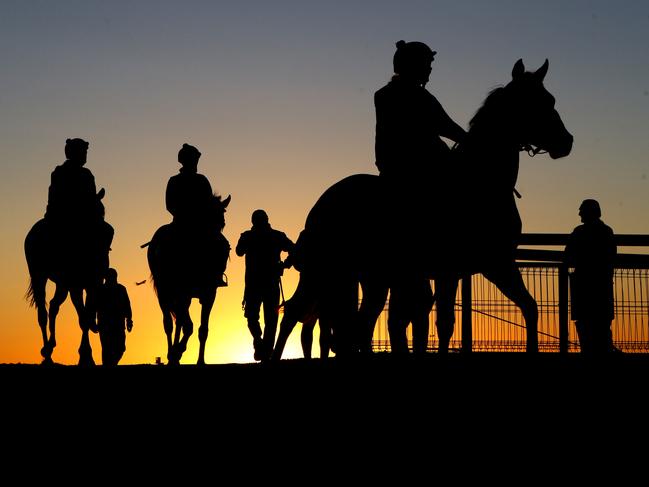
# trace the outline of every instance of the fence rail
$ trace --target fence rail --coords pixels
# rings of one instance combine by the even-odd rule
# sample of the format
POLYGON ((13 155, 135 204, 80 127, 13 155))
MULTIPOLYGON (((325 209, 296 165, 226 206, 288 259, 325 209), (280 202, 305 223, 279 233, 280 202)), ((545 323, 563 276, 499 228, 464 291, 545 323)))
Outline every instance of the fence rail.
MULTIPOLYGON (((526 351, 526 334, 521 311, 491 283, 478 273, 462 280, 457 292, 455 333, 451 341, 451 349, 469 351, 526 351)), ((537 302, 539 309, 539 350, 551 352, 578 352, 580 349, 574 324, 570 319, 568 269, 562 262, 563 251, 559 250, 521 248, 518 252, 518 264, 528 289, 537 302)), ((616 347, 625 352, 640 353, 649 353, 649 254, 618 254, 614 276, 615 318, 612 324, 613 339, 616 347)), ((523 234, 522 245, 553 246, 565 246, 568 234, 523 234)), ((387 305, 376 324, 373 344, 374 350, 390 350, 387 326, 387 305)), ((616 235, 617 246, 649 246, 649 235, 616 235)), ((435 327, 436 309, 430 315, 429 350, 437 349, 437 340, 435 327)), ((411 343, 412 337, 410 327, 407 340, 411 343)))

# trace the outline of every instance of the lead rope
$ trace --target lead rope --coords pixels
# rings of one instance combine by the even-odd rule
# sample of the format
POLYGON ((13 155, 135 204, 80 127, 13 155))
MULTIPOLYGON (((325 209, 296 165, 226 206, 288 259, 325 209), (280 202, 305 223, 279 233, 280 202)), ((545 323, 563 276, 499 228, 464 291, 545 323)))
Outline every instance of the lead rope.
POLYGON ((281 302, 278 307, 277 310, 278 312, 284 307, 285 303, 284 293, 283 290, 282 278, 280 275, 279 280, 279 285, 281 297, 281 302))

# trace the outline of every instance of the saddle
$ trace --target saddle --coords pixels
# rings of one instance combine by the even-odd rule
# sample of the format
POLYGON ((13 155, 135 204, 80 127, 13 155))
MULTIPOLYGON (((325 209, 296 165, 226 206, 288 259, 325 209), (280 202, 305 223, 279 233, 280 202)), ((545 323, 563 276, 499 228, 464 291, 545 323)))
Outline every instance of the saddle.
POLYGON ((82 225, 66 225, 54 220, 43 219, 40 228, 42 235, 42 242, 46 243, 48 252, 52 258, 51 262, 57 262, 57 271, 62 272, 71 269, 81 269, 91 277, 103 276, 104 272, 109 266, 109 253, 115 231, 112 226, 103 220, 98 220, 82 225))

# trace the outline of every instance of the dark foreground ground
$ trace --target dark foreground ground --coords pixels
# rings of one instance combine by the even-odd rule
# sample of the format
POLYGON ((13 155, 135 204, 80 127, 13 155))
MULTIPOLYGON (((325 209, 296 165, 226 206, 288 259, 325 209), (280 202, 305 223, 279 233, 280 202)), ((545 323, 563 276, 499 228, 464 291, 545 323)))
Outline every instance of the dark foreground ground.
POLYGON ((398 476, 452 477, 449 483, 464 483, 472 478, 484 483, 508 479, 528 485, 544 480, 583 480, 611 474, 618 480, 646 481, 645 468, 649 437, 649 355, 622 355, 603 362, 589 361, 578 355, 473 353, 398 360, 386 353, 355 361, 290 360, 275 364, 242 364, 168 367, 148 365, 82 368, 71 366, 0 365, 3 470, 19 464, 22 477, 44 470, 48 476, 68 476, 80 465, 93 468, 93 476, 108 475, 113 483, 138 476, 148 484, 180 472, 183 485, 217 480, 224 470, 234 470, 237 485, 284 482, 288 477, 302 484, 375 483, 396 470, 398 476), (308 470, 307 476, 299 476, 300 467, 308 470), (24 461, 38 469, 21 467, 24 461), (51 460, 51 465, 40 463, 43 458, 51 460))
POLYGON ((79 412, 107 407, 115 412, 126 411, 137 412, 195 408, 215 414, 219 411, 242 414, 249 405, 283 414, 304 412, 353 415, 367 409, 384 412, 424 409, 446 408, 478 412, 491 409, 507 411, 514 416, 524 410, 546 408, 550 411, 570 413, 571 407, 609 403, 609 408, 647 406, 646 391, 649 381, 649 355, 619 355, 604 361, 585 360, 581 355, 497 353, 452 354, 446 357, 431 354, 422 358, 398 359, 385 352, 351 362, 331 359, 325 361, 286 360, 276 364, 234 364, 198 366, 184 365, 174 367, 147 365, 81 368, 74 366, 0 365, 0 379, 5 399, 3 406, 19 408, 36 406, 67 412, 70 404, 87 404, 79 412))

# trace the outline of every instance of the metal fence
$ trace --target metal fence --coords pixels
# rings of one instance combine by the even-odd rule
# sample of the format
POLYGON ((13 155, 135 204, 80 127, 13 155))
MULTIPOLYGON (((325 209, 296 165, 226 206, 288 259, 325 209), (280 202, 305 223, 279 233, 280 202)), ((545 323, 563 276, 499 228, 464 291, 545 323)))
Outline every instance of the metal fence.
MULTIPOLYGON (((470 277, 470 288, 465 288, 465 300, 462 299, 462 286, 458 286, 456 301, 456 323, 451 348, 455 350, 468 349, 476 351, 526 351, 526 334, 523 317, 519 309, 510 301, 490 282, 478 273, 470 277), (463 313, 463 308, 471 313, 463 313)), ((557 261, 557 251, 550 251, 545 254, 551 262, 518 262, 527 287, 537 302, 539 310, 539 350, 549 352, 580 352, 574 321, 570 320, 570 308, 568 286, 568 269, 557 261)), ((649 353, 649 269, 644 260, 624 255, 619 260, 633 265, 618 265, 614 273, 615 318, 612 324, 613 339, 616 347, 624 352, 649 353)), ((376 325, 373 343, 374 350, 383 351, 390 350, 387 322, 387 304, 376 325)), ((437 349, 437 339, 435 326, 436 312, 435 307, 430 315, 429 351, 437 349)), ((408 338, 411 345, 412 340, 411 327, 408 327, 408 338)), ((543 251, 535 251, 535 257, 539 257, 543 251)))

